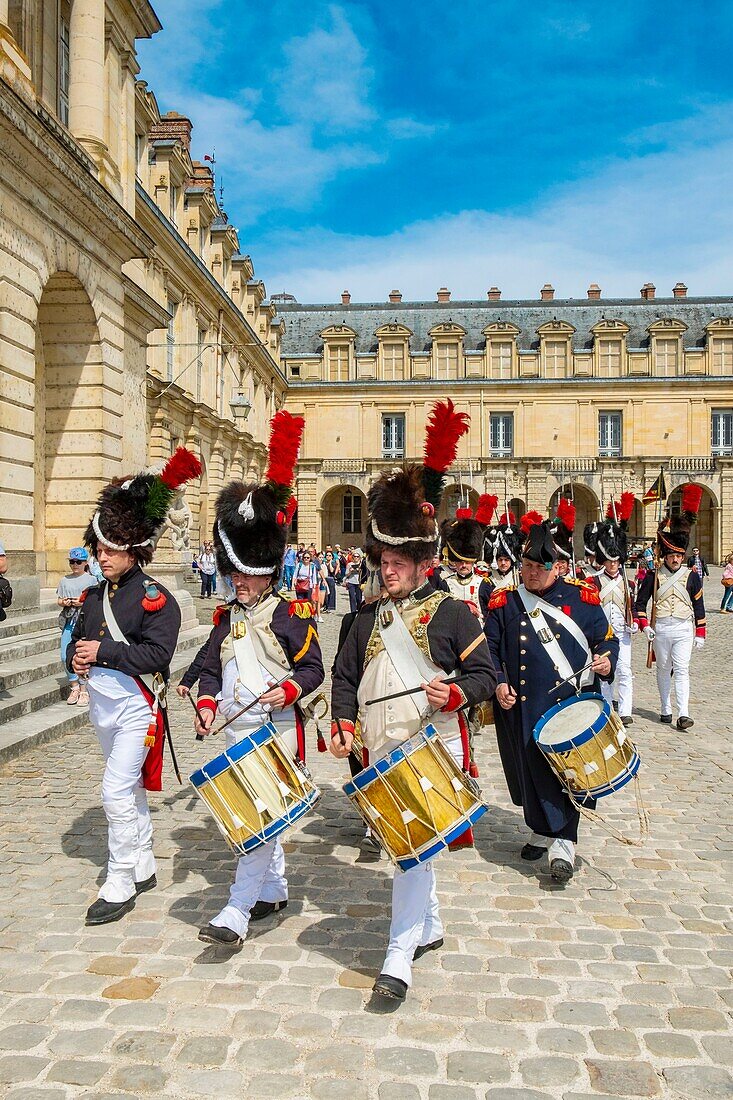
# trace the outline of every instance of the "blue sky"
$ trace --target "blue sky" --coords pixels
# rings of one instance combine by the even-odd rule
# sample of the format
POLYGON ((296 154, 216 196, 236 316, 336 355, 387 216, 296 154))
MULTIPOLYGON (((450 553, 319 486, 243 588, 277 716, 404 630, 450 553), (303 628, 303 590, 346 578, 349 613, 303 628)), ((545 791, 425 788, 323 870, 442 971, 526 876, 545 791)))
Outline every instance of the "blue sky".
POLYGON ((301 301, 334 301, 347 288, 355 300, 383 300, 394 286, 407 300, 432 299, 438 286, 447 285, 455 298, 483 298, 489 285, 499 285, 505 297, 534 297, 548 280, 562 297, 584 296, 589 282, 599 282, 605 296, 636 296, 642 283, 653 280, 661 295, 682 279, 694 295, 733 292, 733 3, 729 0, 684 2, 525 0, 317 3, 276 0, 264 6, 238 0, 153 0, 164 30, 139 48, 142 71, 163 110, 177 109, 193 118, 193 157, 215 151, 227 211, 269 292, 288 290, 301 301))

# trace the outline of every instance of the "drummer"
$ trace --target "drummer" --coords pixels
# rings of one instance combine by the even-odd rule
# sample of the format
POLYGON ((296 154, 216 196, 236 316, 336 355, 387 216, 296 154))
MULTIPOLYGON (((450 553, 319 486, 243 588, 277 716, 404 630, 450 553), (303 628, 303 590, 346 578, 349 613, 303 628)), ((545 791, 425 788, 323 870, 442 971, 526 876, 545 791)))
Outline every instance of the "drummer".
POLYGON ((512 801, 523 808, 525 821, 533 833, 520 854, 525 860, 538 860, 548 853, 550 873, 557 882, 566 882, 573 876, 579 815, 533 739, 533 727, 546 711, 575 692, 575 684, 561 684, 565 676, 589 666, 578 682, 584 691, 595 691, 600 680, 612 680, 619 644, 604 615, 596 587, 568 576, 559 578, 558 554, 549 522, 529 524, 522 559, 522 586, 505 588, 492 594, 485 630, 498 679, 494 712, 500 755, 512 801))
MULTIPOLYGON (((428 717, 461 767, 468 768, 467 725, 458 709, 490 698, 496 681, 479 622, 465 604, 434 588, 425 580, 439 539, 434 513, 443 484, 443 470, 431 477, 414 464, 382 475, 368 493, 367 549, 371 556, 380 559, 383 584, 389 595, 359 612, 333 669, 331 752, 342 759, 350 752, 358 716, 369 764, 383 757, 423 729, 428 717), (422 685, 422 692, 367 707, 365 701, 422 685), (461 683, 446 685, 443 680, 455 672, 461 683)), ((433 860, 404 872, 394 870, 389 944, 382 970, 374 985, 375 995, 400 1001, 405 998, 412 979, 412 964, 418 957, 443 945, 443 927, 440 917, 433 860)))
MULTIPOLYGON (((288 470, 281 461, 286 442, 302 435, 303 420, 282 410, 273 418, 270 445, 270 463, 264 484, 232 482, 222 490, 217 500, 214 541, 219 572, 231 578, 236 600, 228 607, 218 608, 199 682, 197 733, 209 735, 217 710, 226 720, 257 698, 259 703, 226 728, 227 748, 270 720, 294 756, 305 761, 304 725, 298 701, 321 686, 325 673, 311 605, 308 601, 289 601, 276 590, 294 506, 290 483, 297 454, 297 444, 288 470)), ((227 905, 198 933, 201 941, 235 948, 244 942, 250 921, 262 919, 286 907, 288 895, 283 846, 277 837, 239 858, 227 905)))

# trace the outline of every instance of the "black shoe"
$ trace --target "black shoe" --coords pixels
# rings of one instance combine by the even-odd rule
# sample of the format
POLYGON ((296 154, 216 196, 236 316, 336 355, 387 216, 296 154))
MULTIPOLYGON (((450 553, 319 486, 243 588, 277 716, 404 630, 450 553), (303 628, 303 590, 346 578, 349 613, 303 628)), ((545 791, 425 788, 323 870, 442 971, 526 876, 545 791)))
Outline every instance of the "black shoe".
POLYGON ((424 945, 419 945, 416 949, 413 956, 413 962, 416 961, 425 954, 430 951, 440 949, 444 943, 443 937, 436 940, 424 945))
POLYGON ((694 726, 694 721, 691 717, 687 716, 679 716, 677 721, 676 726, 678 730, 684 731, 694 726))
POLYGON ((135 907, 136 895, 122 902, 109 902, 99 898, 88 908, 84 923, 88 926, 110 923, 118 920, 135 907))
POLYGON ((241 946, 244 942, 241 936, 229 928, 215 926, 209 923, 199 931, 198 938, 202 942, 221 946, 234 947, 241 946))
POLYGON ((565 883, 573 877, 574 871, 573 867, 567 860, 560 858, 556 858, 551 861, 550 870, 553 880, 559 883, 565 883))
POLYGON ((528 861, 537 861, 546 853, 547 849, 543 847, 529 843, 526 843, 521 849, 520 854, 521 858, 528 861))
POLYGON ((157 885, 157 877, 154 873, 145 880, 135 883, 136 896, 154 889, 157 885))
POLYGON ((279 901, 272 903, 258 900, 250 911, 250 921, 256 921, 261 920, 276 912, 287 908, 287 900, 279 901))
POLYGON ((360 847, 367 852, 381 854, 382 848, 380 843, 376 837, 373 834, 369 833, 362 838, 360 842, 360 847))
POLYGON ((408 988, 407 984, 402 980, 392 976, 384 974, 380 974, 373 987, 373 992, 386 998, 399 1001, 405 1000, 408 988))
POLYGON ((624 727, 630 727, 633 723, 633 717, 629 715, 621 716, 621 720, 624 727))
POLYGON ((673 718, 671 714, 660 714, 660 722, 663 724, 672 724, 673 718))

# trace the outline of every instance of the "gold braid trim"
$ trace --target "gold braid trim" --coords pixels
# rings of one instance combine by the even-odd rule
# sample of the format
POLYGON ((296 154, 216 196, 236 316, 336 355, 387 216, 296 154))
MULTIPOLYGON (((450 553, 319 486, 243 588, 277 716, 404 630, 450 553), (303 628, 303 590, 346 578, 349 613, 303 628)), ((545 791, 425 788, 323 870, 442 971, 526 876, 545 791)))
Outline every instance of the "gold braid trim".
MULTIPOLYGON (((444 600, 453 598, 448 593, 438 590, 414 606, 409 627, 410 634, 428 660, 432 660, 427 633, 427 629, 438 607, 444 600), (419 620, 426 615, 430 615, 427 623, 419 620)), ((381 601, 375 616, 374 625, 366 648, 364 660, 364 669, 384 648, 379 630, 379 616, 382 606, 381 601)))

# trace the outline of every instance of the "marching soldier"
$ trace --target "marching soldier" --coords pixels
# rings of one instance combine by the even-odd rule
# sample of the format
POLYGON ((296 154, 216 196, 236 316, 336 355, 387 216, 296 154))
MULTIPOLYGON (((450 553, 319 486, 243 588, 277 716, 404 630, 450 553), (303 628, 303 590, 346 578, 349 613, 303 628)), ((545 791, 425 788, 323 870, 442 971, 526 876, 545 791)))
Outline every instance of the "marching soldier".
POLYGON ((619 646, 603 614, 597 589, 589 583, 558 575, 557 550, 547 521, 529 525, 522 560, 522 585, 499 590, 492 595, 485 630, 498 679, 494 711, 500 754, 512 802, 523 807, 525 822, 533 832, 530 841, 521 850, 522 859, 537 860, 548 851, 550 871, 555 881, 564 882, 573 876, 579 815, 535 742, 532 730, 546 711, 575 692, 577 673, 580 686, 592 692, 600 680, 612 680, 619 646))
POLYGON ((162 789, 161 777, 165 711, 165 690, 181 624, 180 608, 169 592, 141 569, 152 561, 155 544, 177 489, 202 471, 197 457, 180 447, 158 475, 144 474, 111 482, 101 493, 95 513, 85 533, 85 543, 99 563, 104 577, 103 584, 87 590, 66 655, 67 667, 87 680, 90 699, 89 713, 105 759, 101 799, 108 822, 108 872, 97 899, 87 910, 86 924, 95 925, 116 921, 134 907, 137 895, 157 886, 151 819, 145 791, 162 789))
MULTIPOLYGON (((331 752, 341 759, 351 750, 357 717, 371 764, 420 731, 428 717, 461 767, 468 769, 467 729, 460 710, 490 697, 496 682, 480 624, 466 605, 427 583, 426 574, 436 550, 439 532, 433 515, 444 486, 444 471, 454 458, 458 436, 466 430, 464 415, 454 413, 451 401, 435 405, 429 426, 425 468, 409 465, 396 472, 383 474, 370 490, 367 549, 371 557, 379 559, 383 584, 389 595, 359 612, 333 669, 331 752), (421 687, 421 692, 393 699, 401 690, 421 687), (460 683, 444 684, 447 672, 460 675, 460 683), (367 707, 367 700, 384 696, 391 698, 367 707)), ((389 947, 373 992, 382 997, 403 1000, 412 981, 412 963, 426 952, 443 946, 443 927, 439 912, 433 860, 404 872, 394 871, 389 947)))
POLYGON ((658 529, 657 538, 661 564, 646 574, 639 587, 635 607, 638 624, 648 638, 656 660, 657 685, 660 697, 660 722, 671 725, 673 719, 671 701, 672 674, 678 713, 677 728, 683 732, 695 724, 689 713, 690 678, 689 667, 693 646, 700 650, 705 643, 706 625, 702 580, 697 571, 683 564, 688 550, 691 526, 695 522, 703 492, 699 486, 687 485, 682 492, 681 515, 666 518, 658 529), (652 600, 651 621, 647 617, 647 606, 652 600))
POLYGON ((474 615, 480 617, 479 597, 481 588, 486 582, 476 571, 475 567, 482 553, 486 529, 496 508, 498 497, 482 493, 474 516, 470 508, 458 508, 454 521, 446 520, 441 527, 442 565, 441 576, 446 592, 467 604, 474 615))
MULTIPOLYGON (((231 578, 236 600, 229 606, 218 608, 199 681, 197 732, 204 737, 210 733, 217 710, 227 720, 252 702, 256 705, 226 728, 227 748, 272 719, 282 740, 299 761, 305 761, 304 723, 298 700, 319 688, 325 676, 312 606, 308 601, 290 601, 276 591, 290 524, 296 505, 291 486, 304 420, 280 410, 273 418, 270 441, 270 461, 264 484, 231 482, 217 498, 214 543, 219 573, 231 578)), ((278 837, 240 857, 227 904, 198 934, 201 942, 236 947, 243 943, 251 920, 260 920, 286 907, 288 895, 284 851, 278 837)))
POLYGON ((556 517, 551 523, 552 534, 558 554, 558 568, 559 576, 576 575, 575 558, 573 542, 576 512, 574 504, 562 496, 558 502, 556 517))
POLYGON ((599 524, 596 537, 595 560, 601 571, 591 579, 600 591, 601 605, 612 630, 619 642, 619 653, 613 683, 601 683, 601 691, 605 699, 612 704, 615 686, 617 696, 619 716, 625 727, 632 725, 633 691, 633 680, 631 664, 632 637, 640 629, 634 620, 631 596, 624 570, 628 554, 627 543, 627 533, 628 521, 633 511, 635 500, 633 492, 624 492, 617 508, 613 503, 608 508, 605 522, 599 524))
POLYGON ((492 529, 493 537, 486 542, 494 548, 490 557, 495 563, 496 568, 491 578, 484 580, 479 591, 479 600, 483 622, 486 622, 490 597, 496 591, 518 583, 522 549, 524 540, 521 530, 516 523, 514 513, 510 512, 502 514, 496 527, 492 529))

